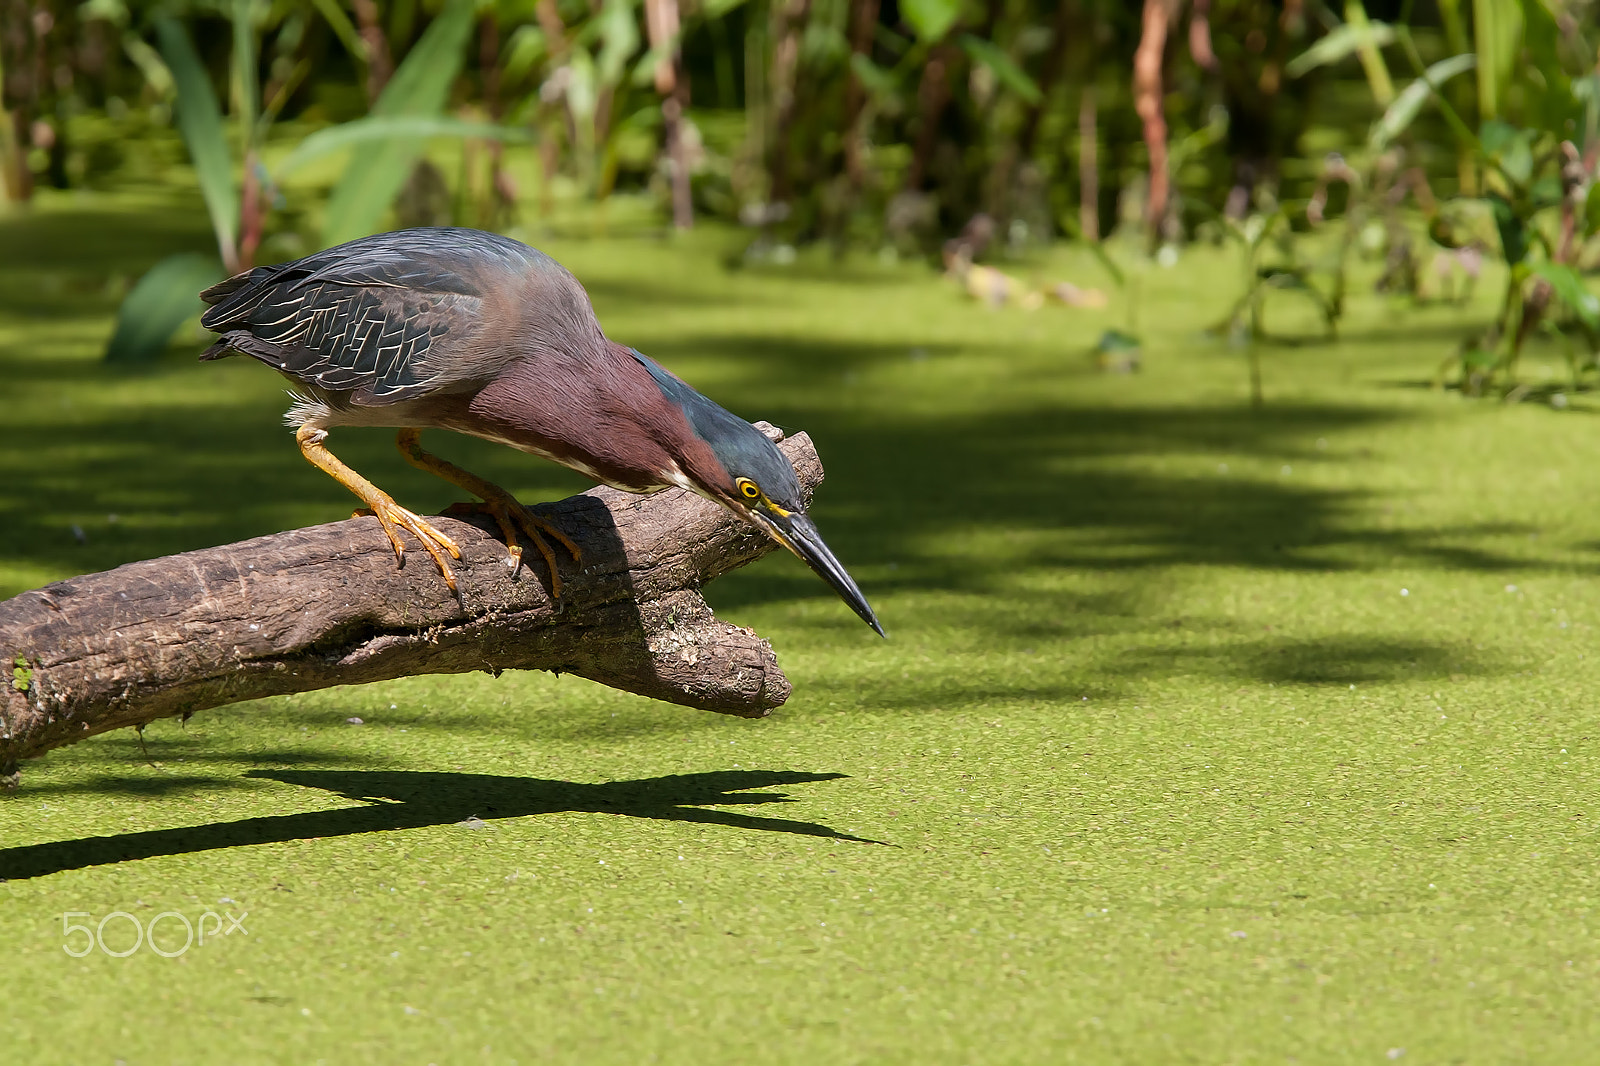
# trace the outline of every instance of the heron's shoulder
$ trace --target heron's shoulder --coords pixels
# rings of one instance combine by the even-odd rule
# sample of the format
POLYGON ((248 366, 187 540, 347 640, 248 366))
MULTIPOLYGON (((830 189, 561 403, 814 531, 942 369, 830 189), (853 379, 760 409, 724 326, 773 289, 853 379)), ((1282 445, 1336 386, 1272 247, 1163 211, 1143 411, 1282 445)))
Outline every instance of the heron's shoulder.
POLYGON ((330 251, 349 249, 348 256, 355 261, 370 259, 379 262, 404 262, 448 267, 464 276, 493 281, 516 275, 572 280, 572 274, 550 255, 519 240, 498 233, 461 227, 421 227, 376 235, 330 251))

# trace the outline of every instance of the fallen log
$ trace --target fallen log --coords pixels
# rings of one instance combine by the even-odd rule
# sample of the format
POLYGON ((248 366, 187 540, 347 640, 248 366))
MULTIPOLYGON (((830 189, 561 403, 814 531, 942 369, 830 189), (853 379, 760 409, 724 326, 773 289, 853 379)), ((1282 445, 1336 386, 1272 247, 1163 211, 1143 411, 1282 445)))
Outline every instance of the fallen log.
MULTIPOLYGON (((581 562, 559 554, 563 594, 554 600, 537 553, 515 571, 489 517, 439 518, 436 524, 460 546, 459 597, 451 594, 425 553, 409 550, 400 568, 375 518, 362 517, 142 562, 51 584, 0 603, 0 779, 14 787, 20 761, 100 733, 254 698, 423 674, 534 669, 576 674, 609 686, 685 706, 745 717, 764 717, 791 693, 770 646, 753 632, 716 619, 698 590, 704 583, 773 551, 774 542, 708 501, 678 488, 643 497, 602 487, 534 509, 566 532, 582 550, 581 562)), ((802 433, 780 443, 808 496, 824 474, 809 438, 802 433)))

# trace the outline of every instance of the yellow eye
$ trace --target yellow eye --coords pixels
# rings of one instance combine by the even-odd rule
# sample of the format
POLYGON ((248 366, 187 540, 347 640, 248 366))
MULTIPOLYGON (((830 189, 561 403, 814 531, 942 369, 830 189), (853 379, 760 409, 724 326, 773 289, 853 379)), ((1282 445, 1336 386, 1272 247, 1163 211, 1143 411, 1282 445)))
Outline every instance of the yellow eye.
POLYGON ((738 486, 743 495, 747 498, 753 500, 759 498, 761 494, 759 487, 752 480, 740 478, 738 482, 738 486))

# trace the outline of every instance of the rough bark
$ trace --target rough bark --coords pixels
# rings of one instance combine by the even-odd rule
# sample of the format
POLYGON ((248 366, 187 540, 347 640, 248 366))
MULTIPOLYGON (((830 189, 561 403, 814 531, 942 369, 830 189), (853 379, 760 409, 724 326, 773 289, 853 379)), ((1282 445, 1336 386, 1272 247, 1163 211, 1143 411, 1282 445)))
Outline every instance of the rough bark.
MULTIPOLYGON (((436 520, 463 550, 456 571, 462 595, 453 597, 426 555, 416 549, 399 568, 375 518, 363 517, 143 562, 56 583, 0 603, 0 775, 15 785, 17 762, 103 732, 254 698, 420 674, 535 669, 577 674, 606 685, 682 705, 745 717, 764 717, 791 692, 770 645, 752 632, 717 620, 698 591, 701 584, 772 551, 774 543, 712 503, 678 488, 647 497, 601 488, 536 508, 582 548, 581 564, 561 555, 562 597, 552 601, 537 553, 515 574, 489 518, 436 520)), ((821 464, 803 433, 781 443, 808 494, 822 478, 821 464)))

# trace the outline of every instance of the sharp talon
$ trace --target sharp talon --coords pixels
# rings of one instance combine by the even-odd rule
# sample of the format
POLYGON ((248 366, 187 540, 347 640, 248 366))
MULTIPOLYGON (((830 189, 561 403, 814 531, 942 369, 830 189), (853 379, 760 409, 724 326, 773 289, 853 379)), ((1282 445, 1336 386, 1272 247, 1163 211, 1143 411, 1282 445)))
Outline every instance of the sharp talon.
POLYGON ((356 516, 372 516, 378 519, 396 555, 398 566, 405 564, 405 546, 396 527, 402 527, 416 538, 435 563, 452 593, 459 593, 456 577, 446 558, 446 552, 455 559, 461 559, 460 549, 452 539, 412 512, 398 505, 390 498, 373 500, 375 507, 360 510, 356 516))
POLYGON ((524 541, 531 542, 543 558, 550 572, 552 598, 559 598, 563 585, 555 555, 545 537, 553 537, 571 552, 575 561, 581 558, 580 550, 566 535, 549 523, 535 515, 508 494, 479 492, 487 497, 484 502, 455 504, 449 510, 455 513, 485 513, 494 518, 508 551, 507 565, 514 573, 524 560, 524 541))
MULTIPOLYGON (((559 598, 562 584, 555 557, 545 539, 546 535, 554 537, 569 551, 575 561, 581 560, 581 552, 569 537, 549 523, 533 514, 504 489, 421 449, 418 429, 401 429, 396 438, 397 448, 410 464, 440 477, 482 498, 483 502, 452 505, 448 514, 487 513, 493 517, 509 552, 508 564, 514 573, 522 561, 523 552, 518 533, 519 526, 525 540, 531 541, 544 558, 550 571, 552 596, 559 598)), ((456 558, 460 558, 459 550, 449 545, 456 558)))

